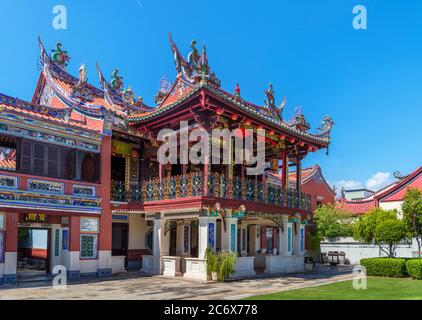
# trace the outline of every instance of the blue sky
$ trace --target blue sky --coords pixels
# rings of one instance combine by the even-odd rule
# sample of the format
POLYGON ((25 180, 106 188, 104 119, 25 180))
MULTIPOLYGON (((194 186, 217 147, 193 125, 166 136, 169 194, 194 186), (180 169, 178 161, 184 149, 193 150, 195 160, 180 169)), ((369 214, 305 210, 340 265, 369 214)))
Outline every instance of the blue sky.
POLYGON ((302 106, 304 113, 314 130, 327 113, 335 119, 329 156, 322 152, 310 155, 304 165, 320 164, 327 179, 333 183, 350 187, 369 186, 375 189, 391 179, 391 173, 399 169, 404 175, 422 164, 421 122, 422 116, 422 1, 377 0, 213 1, 169 1, 147 0, 105 1, 60 1, 2 0, 0 4, 0 28, 2 43, 0 54, 0 92, 25 99, 31 99, 38 77, 37 61, 38 57, 37 35, 40 34, 47 48, 53 48, 58 40, 71 55, 70 72, 76 74, 81 63, 87 64, 89 82, 98 86, 95 63, 99 63, 105 74, 109 75, 114 68, 118 67, 126 85, 129 85, 151 105, 163 74, 172 80, 175 72, 167 38, 169 30, 183 54, 187 54, 191 38, 207 45, 209 63, 221 80, 223 88, 232 92, 237 82, 245 99, 262 105, 264 98, 263 92, 271 81, 275 87, 277 102, 287 97, 285 117, 290 118, 296 106, 302 106), (367 7, 368 30, 356 30, 352 27, 353 7, 359 4, 367 7), (66 5, 68 17, 67 30, 54 30, 52 8, 58 4, 66 5))

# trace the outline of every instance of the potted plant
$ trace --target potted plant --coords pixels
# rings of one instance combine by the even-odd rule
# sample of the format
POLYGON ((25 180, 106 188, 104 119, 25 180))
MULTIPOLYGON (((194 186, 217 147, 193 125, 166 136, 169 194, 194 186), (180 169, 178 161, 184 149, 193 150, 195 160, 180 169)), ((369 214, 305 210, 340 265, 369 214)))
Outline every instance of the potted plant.
POLYGON ((234 272, 236 257, 236 253, 229 252, 225 252, 216 254, 209 248, 207 247, 205 257, 207 268, 207 274, 210 275, 213 281, 218 281, 223 282, 231 276, 234 272))
POLYGON ((206 250, 205 259, 206 259, 207 273, 209 275, 211 275, 211 279, 214 281, 217 281, 218 279, 218 255, 214 254, 214 252, 210 249, 212 248, 207 248, 206 250))
POLYGON ((218 275, 218 281, 224 282, 227 279, 233 274, 234 274, 235 268, 236 257, 236 253, 228 252, 224 252, 219 254, 218 275))

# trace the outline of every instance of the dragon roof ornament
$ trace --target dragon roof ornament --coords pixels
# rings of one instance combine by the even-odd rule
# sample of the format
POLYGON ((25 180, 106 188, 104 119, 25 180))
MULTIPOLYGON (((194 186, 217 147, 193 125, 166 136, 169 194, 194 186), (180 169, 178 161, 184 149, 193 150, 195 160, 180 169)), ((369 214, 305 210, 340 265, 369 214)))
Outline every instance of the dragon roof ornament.
POLYGON ((188 55, 186 60, 181 54, 172 38, 171 33, 169 33, 169 40, 171 49, 173 53, 174 61, 178 75, 178 76, 183 78, 192 84, 208 83, 213 86, 218 88, 221 84, 221 82, 216 76, 214 72, 211 72, 208 62, 206 51, 206 47, 203 46, 201 55, 196 46, 197 42, 193 39, 190 46, 191 50, 188 55))
POLYGON ((55 49, 51 50, 52 54, 51 55, 51 60, 52 62, 60 67, 65 70, 70 60, 70 56, 69 56, 67 51, 63 50, 62 49, 62 44, 59 42, 58 42, 55 49))
POLYGON ((119 76, 117 68, 113 71, 110 83, 106 80, 97 63, 97 71, 100 81, 101 86, 104 92, 104 99, 112 106, 119 109, 128 114, 141 111, 151 110, 151 108, 146 106, 143 102, 143 98, 141 97, 135 98, 135 94, 130 85, 127 89, 123 89, 123 77, 119 76))
POLYGON ((267 113, 276 120, 278 120, 282 121, 282 112, 286 104, 286 98, 284 98, 281 104, 277 106, 275 102, 275 93, 273 87, 273 86, 270 82, 269 87, 269 88, 264 91, 265 94, 267 99, 264 102, 264 107, 267 113))
POLYGON ((321 126, 316 129, 320 131, 320 133, 316 134, 318 135, 316 136, 329 138, 330 136, 331 130, 332 128, 335 123, 329 115, 325 115, 327 116, 321 121, 321 126))

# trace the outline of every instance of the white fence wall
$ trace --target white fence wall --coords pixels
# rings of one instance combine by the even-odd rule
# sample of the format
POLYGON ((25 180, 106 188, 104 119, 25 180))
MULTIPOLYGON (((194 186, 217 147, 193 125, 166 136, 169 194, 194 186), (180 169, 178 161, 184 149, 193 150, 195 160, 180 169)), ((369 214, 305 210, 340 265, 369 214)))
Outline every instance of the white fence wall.
MULTIPOLYGON (((321 253, 327 253, 331 251, 345 252, 345 257, 351 264, 355 264, 359 263, 360 259, 374 257, 382 257, 387 256, 380 250, 378 245, 369 245, 357 242, 352 238, 338 238, 334 239, 326 239, 321 242, 321 253)), ((396 253, 396 257, 412 257, 417 255, 418 248, 417 243, 414 238, 412 244, 402 244, 397 247, 396 253)))

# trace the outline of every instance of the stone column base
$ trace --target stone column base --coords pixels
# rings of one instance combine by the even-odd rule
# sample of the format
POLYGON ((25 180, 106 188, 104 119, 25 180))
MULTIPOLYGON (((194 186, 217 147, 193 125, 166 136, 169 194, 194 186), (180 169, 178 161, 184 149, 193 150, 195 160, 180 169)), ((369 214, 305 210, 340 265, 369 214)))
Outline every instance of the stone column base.
POLYGON ((162 274, 161 263, 161 257, 159 256, 146 255, 142 255, 142 267, 140 271, 141 271, 148 274, 162 274))

